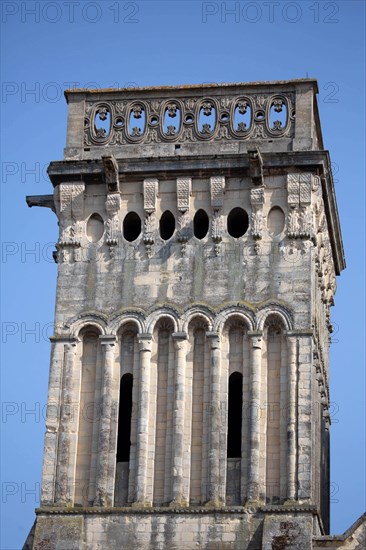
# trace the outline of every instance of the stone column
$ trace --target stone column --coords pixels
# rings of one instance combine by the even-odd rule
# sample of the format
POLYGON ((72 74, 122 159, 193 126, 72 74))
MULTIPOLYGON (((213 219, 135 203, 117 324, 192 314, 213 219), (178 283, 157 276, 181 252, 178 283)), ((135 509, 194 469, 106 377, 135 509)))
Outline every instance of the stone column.
MULTIPOLYGON (((74 494, 77 441, 77 431, 79 411, 79 402, 80 386, 76 389, 75 363, 76 339, 70 338, 64 345, 64 359, 62 393, 62 400, 59 432, 55 492, 55 503, 68 506, 73 506, 74 494)), ((80 376, 77 383, 80 385, 80 376)))
POLYGON ((55 498, 55 479, 57 459, 57 449, 58 433, 60 421, 62 378, 64 355, 64 341, 51 336, 52 347, 51 349, 50 372, 48 390, 48 396, 46 420, 46 430, 44 442, 44 454, 42 478, 41 505, 49 505, 53 503, 55 498))
POLYGON ((249 439, 250 443, 249 460, 248 485, 247 497, 249 502, 259 502, 261 498, 260 483, 260 415, 261 372, 262 354, 262 331, 250 331, 248 334, 251 345, 251 361, 250 394, 250 434, 249 439))
POLYGON ((186 362, 187 346, 187 333, 173 333, 173 337, 175 350, 175 390, 173 420, 173 454, 172 491, 172 495, 173 499, 170 506, 184 506, 188 505, 188 495, 184 494, 183 473, 184 439, 185 401, 186 362))
POLYGON ((288 406, 287 429, 287 500, 296 500, 296 471, 297 449, 296 424, 296 415, 297 371, 297 340, 295 336, 291 336, 290 333, 287 333, 288 359, 288 406))
POLYGON ((110 479, 109 473, 109 469, 111 442, 111 424, 113 412, 113 397, 112 399, 113 385, 114 348, 116 337, 112 335, 100 337, 102 347, 104 348, 103 357, 103 379, 102 383, 98 446, 98 463, 96 477, 96 495, 94 501, 94 505, 101 506, 113 506, 114 502, 114 493, 115 479, 110 479))
POLYGON ((210 429, 209 436, 210 440, 208 458, 208 496, 207 506, 219 506, 223 504, 222 500, 219 496, 223 493, 220 489, 221 476, 220 475, 220 431, 222 428, 221 423, 220 396, 221 352, 221 341, 219 333, 207 332, 206 335, 209 338, 211 346, 210 365, 210 414, 210 420, 209 425, 210 429))
POLYGON ((138 401, 139 405, 138 412, 137 433, 136 488, 134 505, 137 506, 152 504, 146 502, 147 472, 148 457, 149 437, 149 405, 150 383, 151 356, 152 344, 152 334, 139 334, 138 339, 140 359, 140 371, 139 396, 138 401))

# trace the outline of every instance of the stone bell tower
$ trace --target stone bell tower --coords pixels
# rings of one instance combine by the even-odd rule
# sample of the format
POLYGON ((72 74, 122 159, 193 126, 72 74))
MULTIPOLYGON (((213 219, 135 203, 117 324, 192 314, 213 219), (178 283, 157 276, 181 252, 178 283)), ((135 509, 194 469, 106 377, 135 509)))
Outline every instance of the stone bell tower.
POLYGON ((55 194, 27 198, 28 204, 53 208, 57 215, 60 231, 55 254, 58 270, 55 327, 52 345, 41 502, 34 530, 25 547, 37 549, 195 549, 314 548, 329 530, 329 331, 336 277, 345 266, 329 154, 323 147, 316 97, 317 81, 305 79, 291 81, 152 88, 67 91, 68 127, 64 160, 51 162, 48 170, 55 194))

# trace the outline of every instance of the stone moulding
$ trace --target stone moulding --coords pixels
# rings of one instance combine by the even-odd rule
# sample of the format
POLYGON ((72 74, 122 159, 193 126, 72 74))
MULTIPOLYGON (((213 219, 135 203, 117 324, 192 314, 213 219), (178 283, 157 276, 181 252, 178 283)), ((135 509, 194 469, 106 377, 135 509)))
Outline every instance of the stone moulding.
POLYGON ((258 307, 250 307, 245 303, 225 304, 214 309, 204 306, 195 305, 189 308, 185 308, 182 312, 173 306, 155 307, 148 311, 128 309, 122 313, 114 313, 108 318, 104 315, 96 312, 90 313, 84 313, 78 317, 75 317, 64 323, 64 327, 68 332, 62 333, 59 337, 68 337, 68 333, 76 337, 85 326, 94 325, 102 334, 116 334, 123 325, 131 322, 136 324, 141 333, 152 333, 155 325, 161 318, 168 318, 172 322, 175 332, 186 332, 189 324, 196 318, 204 319, 207 324, 213 331, 221 332, 225 323, 232 318, 238 317, 245 322, 249 330, 262 330, 266 320, 269 316, 275 316, 282 321, 284 328, 302 336, 314 334, 312 330, 295 330, 293 312, 285 305, 273 301, 264 303, 258 307))

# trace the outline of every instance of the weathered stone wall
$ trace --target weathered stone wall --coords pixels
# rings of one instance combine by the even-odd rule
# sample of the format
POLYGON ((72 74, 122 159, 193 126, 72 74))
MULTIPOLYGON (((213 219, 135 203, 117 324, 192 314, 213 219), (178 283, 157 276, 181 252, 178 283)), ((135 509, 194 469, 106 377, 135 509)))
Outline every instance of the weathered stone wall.
POLYGON ((323 527, 328 528, 328 451, 329 421, 328 346, 335 277, 345 267, 328 153, 323 151, 315 97, 316 85, 312 80, 216 87, 91 93, 86 91, 68 93, 69 121, 65 161, 51 163, 49 173, 55 187, 54 197, 29 197, 28 203, 54 207, 61 228, 57 247, 58 277, 42 492, 42 508, 36 524, 34 548, 204 548, 312 548, 311 538, 323 527), (126 420, 119 415, 121 379, 132 377, 130 451, 118 459, 119 425, 126 420), (240 424, 230 421, 230 378, 233 374, 241 387, 240 424), (228 437, 236 430, 241 429, 235 451, 229 451, 228 437), (58 515, 46 514, 57 505, 58 515), (130 512, 116 507, 128 504, 130 512), (158 506, 170 506, 160 514, 158 506))

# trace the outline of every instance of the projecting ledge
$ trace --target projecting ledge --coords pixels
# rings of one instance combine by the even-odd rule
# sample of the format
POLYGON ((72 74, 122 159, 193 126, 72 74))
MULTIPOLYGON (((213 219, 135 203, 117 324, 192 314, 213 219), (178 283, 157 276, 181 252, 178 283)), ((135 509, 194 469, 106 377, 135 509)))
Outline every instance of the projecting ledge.
POLYGON ((50 208, 55 212, 56 212, 55 208, 54 199, 53 195, 34 195, 30 196, 26 196, 26 201, 28 206, 31 207, 36 206, 50 208))

